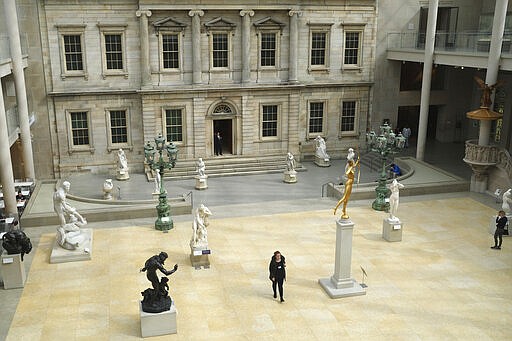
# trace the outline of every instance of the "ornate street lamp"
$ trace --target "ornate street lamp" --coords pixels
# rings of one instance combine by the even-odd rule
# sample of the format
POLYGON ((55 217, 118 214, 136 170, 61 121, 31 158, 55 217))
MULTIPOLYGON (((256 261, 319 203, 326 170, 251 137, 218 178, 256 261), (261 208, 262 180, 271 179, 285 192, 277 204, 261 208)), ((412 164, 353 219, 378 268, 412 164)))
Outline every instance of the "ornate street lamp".
POLYGON ((389 190, 386 185, 387 177, 387 173, 386 164, 388 155, 392 155, 401 151, 405 146, 405 139, 400 132, 397 137, 390 126, 386 123, 380 127, 380 135, 376 136, 376 132, 372 131, 366 134, 366 141, 368 149, 379 154, 382 162, 382 171, 376 189, 376 198, 372 204, 373 209, 381 211, 389 211, 389 202, 386 202, 386 199, 389 195, 389 190))
POLYGON ((155 222, 155 227, 157 230, 166 231, 173 228, 173 221, 170 212, 170 207, 167 201, 167 193, 163 186, 164 171, 167 169, 171 170, 175 165, 177 158, 178 149, 171 140, 167 145, 165 139, 161 133, 155 138, 155 147, 148 141, 144 148, 145 161, 152 170, 158 169, 160 176, 160 185, 159 202, 156 208, 157 210, 157 219, 155 222), (156 154, 158 151, 158 157, 156 154))

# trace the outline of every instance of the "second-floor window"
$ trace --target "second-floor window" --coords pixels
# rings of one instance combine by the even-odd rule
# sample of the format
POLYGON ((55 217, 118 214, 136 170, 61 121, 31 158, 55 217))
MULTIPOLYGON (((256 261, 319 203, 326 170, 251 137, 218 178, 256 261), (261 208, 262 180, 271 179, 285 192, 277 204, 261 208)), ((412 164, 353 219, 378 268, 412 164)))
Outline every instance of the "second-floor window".
POLYGON ((268 137, 278 137, 278 105, 262 105, 262 120, 261 135, 263 138, 268 137))
POLYGON ((164 69, 180 69, 179 56, 179 34, 162 34, 162 60, 164 69))
POLYGON ((167 141, 183 142, 183 109, 179 108, 175 109, 165 109, 165 121, 166 137, 167 141))
POLYGON ((215 68, 229 68, 229 37, 227 33, 212 33, 212 66, 215 68))
POLYGON ((326 54, 327 32, 311 32, 311 66, 322 66, 326 64, 326 54))
POLYGON ((353 30, 347 30, 344 35, 344 39, 343 62, 344 66, 353 67, 357 67, 361 66, 361 52, 362 40, 361 42, 362 35, 362 31, 358 30, 359 31, 353 30))
POLYGON ((98 24, 101 36, 101 41, 103 72, 102 77, 110 76, 125 75, 123 76, 128 77, 126 61, 125 40, 125 26, 106 24, 98 24))
POLYGON ((356 101, 342 101, 342 109, 340 123, 340 129, 341 133, 356 133, 356 113, 357 105, 356 101))
POLYGON ((89 129, 88 114, 85 110, 80 112, 70 112, 71 137, 71 141, 73 146, 88 146, 90 142, 89 137, 89 129))
POLYGON ((309 102, 309 126, 308 130, 310 135, 317 135, 323 133, 324 113, 324 102, 309 102))
POLYGON ((62 36, 64 49, 66 71, 83 71, 83 60, 82 49, 81 34, 71 34, 62 36))
POLYGON ((122 34, 104 34, 105 50, 105 54, 106 66, 107 70, 123 70, 123 57, 122 38, 122 34))
POLYGON ((110 112, 110 134, 112 144, 124 144, 128 143, 128 125, 126 111, 124 110, 114 110, 110 112))
POLYGON ((276 37, 276 33, 261 33, 260 61, 260 65, 263 67, 272 67, 276 66, 276 50, 277 44, 276 37))

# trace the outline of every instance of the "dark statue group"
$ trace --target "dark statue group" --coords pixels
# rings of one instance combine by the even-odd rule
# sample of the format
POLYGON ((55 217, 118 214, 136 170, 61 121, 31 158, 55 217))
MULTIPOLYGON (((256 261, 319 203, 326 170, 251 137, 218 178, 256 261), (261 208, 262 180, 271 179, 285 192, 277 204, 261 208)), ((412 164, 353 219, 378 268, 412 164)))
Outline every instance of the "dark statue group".
POLYGON ((169 271, 164 268, 164 263, 168 256, 167 252, 160 252, 160 253, 149 258, 145 263, 144 267, 139 271, 146 272, 146 277, 152 283, 152 288, 148 288, 141 293, 143 297, 142 304, 142 311, 149 313, 158 313, 170 310, 172 302, 169 292, 168 277, 163 277, 159 280, 157 273, 157 269, 166 276, 169 276, 178 270, 178 264, 175 264, 173 269, 169 271))
POLYGON ((23 261, 24 255, 29 253, 32 249, 32 245, 30 240, 23 231, 19 230, 12 230, 2 235, 2 245, 9 255, 16 254, 21 254, 21 260, 23 261))

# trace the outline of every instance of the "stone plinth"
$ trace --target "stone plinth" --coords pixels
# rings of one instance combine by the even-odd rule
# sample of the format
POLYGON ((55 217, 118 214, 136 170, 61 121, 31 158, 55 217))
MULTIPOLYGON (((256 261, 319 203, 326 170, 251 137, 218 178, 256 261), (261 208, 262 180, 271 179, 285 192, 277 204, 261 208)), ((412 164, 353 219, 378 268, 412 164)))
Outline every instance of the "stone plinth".
POLYGON ((23 288, 26 278, 26 274, 24 264, 21 259, 21 254, 11 254, 13 255, 2 254, 0 267, 4 284, 4 289, 23 288))
POLYGON ((177 334, 177 318, 176 320, 177 311, 174 304, 174 301, 172 301, 170 310, 165 312, 157 313, 147 313, 142 310, 142 304, 143 303, 139 302, 139 308, 141 324, 141 333, 143 338, 148 337, 171 334, 177 334))
POLYGON ((58 244, 57 240, 54 241, 53 247, 50 258, 50 263, 59 263, 80 261, 91 260, 92 256, 93 233, 93 229, 80 229, 86 240, 77 248, 73 250, 68 250, 64 248, 58 244))
POLYGON ((191 249, 190 258, 192 266, 196 268, 196 269, 201 267, 202 265, 205 269, 210 267, 209 255, 211 254, 211 250, 206 246, 196 247, 192 247, 191 245, 191 249))
POLYGON ((353 231, 354 223, 349 219, 336 220, 337 229, 336 230, 336 242, 335 265, 334 274, 329 278, 318 279, 321 286, 331 298, 337 298, 362 295, 366 294, 365 288, 360 285, 355 279, 351 278, 351 267, 352 245, 353 231))
POLYGON ((128 180, 130 178, 129 173, 128 171, 120 170, 117 171, 116 179, 119 180, 128 180))
POLYGON ((207 180, 208 176, 206 175, 204 176, 195 176, 196 181, 195 188, 199 190, 203 190, 208 188, 207 180))
POLYGON ((297 182, 297 178, 296 176, 297 172, 295 171, 285 171, 284 173, 284 177, 283 181, 286 183, 295 183, 297 182))
POLYGON ((331 166, 329 158, 321 158, 317 156, 315 156, 315 158, 314 162, 317 166, 322 167, 327 167, 331 166))
POLYGON ((391 242, 401 241, 402 239, 402 228, 403 224, 398 218, 394 219, 393 219, 388 218, 383 220, 383 229, 382 236, 386 241, 391 242))

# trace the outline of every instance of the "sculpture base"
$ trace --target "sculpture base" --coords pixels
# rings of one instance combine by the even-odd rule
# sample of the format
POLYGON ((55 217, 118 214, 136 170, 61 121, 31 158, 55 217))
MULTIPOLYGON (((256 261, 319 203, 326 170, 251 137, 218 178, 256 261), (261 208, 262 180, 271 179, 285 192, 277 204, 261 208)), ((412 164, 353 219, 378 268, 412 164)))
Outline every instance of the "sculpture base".
POLYGON ((209 268, 210 266, 209 255, 211 254, 211 250, 206 246, 198 247, 192 247, 191 245, 191 250, 190 257, 191 263, 194 268, 199 269, 200 267, 209 268))
POLYGON ((328 278, 319 279, 319 283, 328 295, 332 298, 340 298, 345 297, 365 295, 366 291, 358 282, 351 278, 344 280, 339 283, 334 284, 332 277, 328 278))
POLYGON ((171 217, 160 217, 162 218, 158 218, 155 222, 155 229, 162 231, 167 231, 171 229, 173 229, 173 219, 172 221, 171 217))
POLYGON ((392 219, 388 218, 383 220, 383 229, 382 236, 386 241, 390 242, 394 242, 401 241, 402 239, 402 229, 403 223, 398 219, 392 219))
POLYGON ((73 250, 68 250, 59 245, 56 238, 54 242, 53 247, 50 258, 50 263, 59 263, 81 261, 91 260, 92 256, 93 233, 93 229, 80 229, 80 230, 84 236, 84 242, 77 248, 73 250))
POLYGON ((297 182, 297 178, 296 176, 297 172, 295 171, 285 171, 284 173, 284 177, 283 181, 286 183, 295 183, 297 182))
POLYGON ((14 254, 10 255, 6 254, 2 254, 0 267, 4 285, 4 289, 23 288, 26 280, 26 274, 24 264, 21 258, 21 254, 14 254))
POLYGON ((331 166, 329 158, 321 158, 317 156, 315 156, 315 158, 314 162, 317 166, 322 167, 327 167, 331 166))
POLYGON ((206 176, 196 176, 195 178, 196 180, 195 189, 199 190, 203 190, 208 188, 207 180, 208 176, 204 175, 206 176))
POLYGON ((176 320, 177 311, 175 307, 174 302, 171 302, 171 306, 169 310, 159 313, 147 313, 142 310, 142 302, 140 302, 139 307, 141 323, 141 333, 143 338, 161 335, 173 334, 177 334, 177 318, 176 320))
POLYGON ((119 180, 123 181, 124 180, 128 180, 130 177, 128 172, 118 172, 116 176, 116 179, 119 180))

